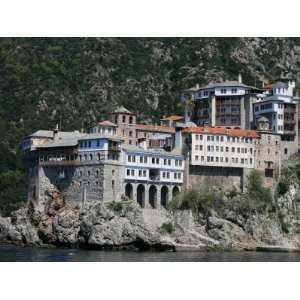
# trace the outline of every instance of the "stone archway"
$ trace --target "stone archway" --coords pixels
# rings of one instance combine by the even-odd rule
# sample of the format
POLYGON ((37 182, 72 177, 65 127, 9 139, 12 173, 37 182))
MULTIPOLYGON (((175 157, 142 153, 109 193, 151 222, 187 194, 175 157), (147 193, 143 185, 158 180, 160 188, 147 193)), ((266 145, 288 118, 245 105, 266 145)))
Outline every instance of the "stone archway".
POLYGON ((152 208, 157 208, 157 189, 155 185, 151 185, 149 189, 149 203, 152 208))
POLYGON ((174 186, 172 190, 172 197, 174 198, 180 191, 178 187, 179 186, 174 186))
POLYGON ((127 183, 125 187, 125 196, 130 199, 133 199, 133 188, 132 184, 128 183, 127 183))
POLYGON ((143 184, 139 184, 137 187, 137 201, 141 207, 145 207, 145 188, 143 184))
POLYGON ((169 193, 169 190, 167 186, 163 186, 161 189, 161 206, 165 207, 166 209, 167 205, 169 193))

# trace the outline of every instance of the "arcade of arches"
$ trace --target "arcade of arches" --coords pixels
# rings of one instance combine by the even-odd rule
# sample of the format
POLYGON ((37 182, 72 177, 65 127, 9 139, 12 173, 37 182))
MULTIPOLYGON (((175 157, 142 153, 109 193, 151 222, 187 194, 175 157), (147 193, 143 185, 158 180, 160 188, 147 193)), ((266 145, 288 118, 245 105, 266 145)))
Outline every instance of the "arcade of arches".
POLYGON ((156 208, 165 207, 166 209, 167 204, 176 194, 180 192, 180 187, 175 185, 174 186, 164 185, 147 184, 141 183, 125 183, 125 196, 130 199, 137 201, 142 208, 156 208))

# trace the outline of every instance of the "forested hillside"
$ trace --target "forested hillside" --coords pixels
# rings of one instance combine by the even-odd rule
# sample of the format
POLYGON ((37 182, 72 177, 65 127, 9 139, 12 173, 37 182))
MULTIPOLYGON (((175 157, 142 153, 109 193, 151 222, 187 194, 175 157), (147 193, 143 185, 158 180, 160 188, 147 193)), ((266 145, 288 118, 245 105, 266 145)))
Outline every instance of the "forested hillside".
POLYGON ((19 205, 25 194, 25 182, 20 153, 20 142, 24 136, 38 129, 52 128, 60 122, 63 130, 81 129, 94 120, 104 118, 106 113, 121 103, 138 114, 143 121, 158 121, 160 115, 171 113, 182 113, 179 98, 180 90, 196 84, 202 84, 217 80, 236 80, 238 73, 242 74, 244 82, 251 85, 261 85, 262 80, 272 80, 287 74, 299 79, 300 55, 300 39, 294 38, 83 38, 1 38, 0 44, 0 213, 5 214, 19 205))

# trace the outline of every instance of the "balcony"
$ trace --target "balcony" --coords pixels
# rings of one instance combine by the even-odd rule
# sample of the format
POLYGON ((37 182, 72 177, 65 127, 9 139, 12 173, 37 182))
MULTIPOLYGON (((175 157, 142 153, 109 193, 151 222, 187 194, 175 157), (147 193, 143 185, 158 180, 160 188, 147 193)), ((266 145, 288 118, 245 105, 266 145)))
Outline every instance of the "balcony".
POLYGON ((157 169, 150 169, 149 172, 149 179, 153 181, 159 181, 160 179, 160 171, 157 169))

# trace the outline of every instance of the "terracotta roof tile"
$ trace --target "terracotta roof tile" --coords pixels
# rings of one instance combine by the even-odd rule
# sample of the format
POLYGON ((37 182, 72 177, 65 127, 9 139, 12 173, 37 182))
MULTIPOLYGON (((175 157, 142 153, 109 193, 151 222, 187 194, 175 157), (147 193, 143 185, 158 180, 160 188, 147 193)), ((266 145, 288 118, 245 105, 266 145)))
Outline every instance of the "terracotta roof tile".
POLYGON ((259 138, 259 134, 254 130, 235 129, 231 129, 218 127, 190 127, 185 129, 181 132, 186 133, 196 133, 211 134, 215 134, 231 136, 236 137, 246 137, 259 138))
POLYGON ((175 133, 175 128, 166 126, 159 125, 141 124, 136 124, 136 129, 138 130, 153 131, 158 132, 162 132, 175 133))
POLYGON ((98 121, 98 125, 103 126, 112 126, 116 127, 117 125, 116 124, 111 122, 112 121, 106 120, 105 121, 99 122, 98 121))
POLYGON ((160 120, 165 121, 176 121, 183 120, 184 118, 183 116, 175 115, 172 115, 168 116, 162 116, 164 117, 160 120))

